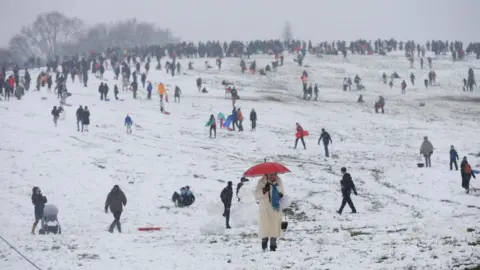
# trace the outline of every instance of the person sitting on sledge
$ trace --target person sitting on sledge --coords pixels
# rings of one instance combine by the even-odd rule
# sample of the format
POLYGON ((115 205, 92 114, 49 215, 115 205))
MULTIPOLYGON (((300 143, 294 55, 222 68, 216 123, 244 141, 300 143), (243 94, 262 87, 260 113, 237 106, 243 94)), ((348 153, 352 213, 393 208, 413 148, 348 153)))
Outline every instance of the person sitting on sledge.
POLYGON ((175 206, 180 207, 185 207, 189 206, 193 204, 195 200, 195 197, 191 191, 189 186, 185 186, 187 187, 183 187, 180 189, 180 193, 176 192, 172 195, 172 200, 175 204, 175 206))

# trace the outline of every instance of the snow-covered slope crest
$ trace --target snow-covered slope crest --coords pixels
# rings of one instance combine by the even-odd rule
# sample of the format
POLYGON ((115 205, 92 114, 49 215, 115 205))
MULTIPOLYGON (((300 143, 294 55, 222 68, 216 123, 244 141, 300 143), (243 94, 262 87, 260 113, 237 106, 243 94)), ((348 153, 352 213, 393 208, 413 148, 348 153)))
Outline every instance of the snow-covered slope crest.
MULTIPOLYGON (((477 67, 479 63, 472 61, 452 63, 447 59, 436 59, 434 63, 438 86, 425 90, 421 84, 428 71, 408 68, 410 64, 403 57, 349 56, 348 63, 339 57, 316 58, 310 55, 305 61, 311 82, 317 82, 320 88, 319 102, 301 100, 300 75, 304 68, 296 66, 290 56, 277 73, 262 77, 240 73, 238 59, 225 59, 222 70, 202 70, 188 71, 173 78, 160 71, 151 71, 147 79, 165 83, 170 89, 177 84, 184 94, 180 103, 166 103, 170 115, 160 115, 157 96, 147 101, 144 89, 134 101, 130 92, 120 92, 121 100, 100 101, 98 90, 99 81, 91 76, 88 89, 68 79, 68 87, 72 94, 64 118, 55 129, 50 114, 51 108, 58 103, 53 93, 31 91, 20 101, 0 102, 0 149, 2 193, 0 197, 0 234, 42 269, 343 269, 460 269, 480 263, 480 214, 479 197, 465 194, 460 185, 460 173, 448 169, 449 147, 454 144, 461 157, 467 156, 474 167, 479 164, 478 117, 480 110, 479 103, 452 101, 445 97, 477 96, 477 93, 464 93, 459 86, 469 67, 477 67), (288 215, 289 227, 276 252, 262 253, 257 235, 257 206, 252 194, 257 179, 252 179, 240 191, 241 202, 233 200, 231 230, 224 230, 223 209, 218 196, 228 180, 237 183, 245 169, 265 159, 284 163, 292 172, 283 176, 286 193, 292 202, 288 215), (220 83, 223 79, 237 84, 241 98, 237 103, 247 119, 242 134, 219 129, 217 139, 209 139, 205 123, 211 114, 231 114, 231 102, 225 98, 220 83), (63 235, 29 235, 34 216, 30 198, 32 186, 39 186, 48 200, 59 207, 63 235), (113 217, 103 211, 106 196, 114 184, 120 185, 129 200, 122 215, 123 234, 106 232, 113 217), (360 194, 352 198, 359 212, 355 216, 346 209, 340 217, 336 212, 342 199, 339 189, 340 169, 344 165, 352 175, 360 194), (408 86, 406 95, 401 95, 397 79, 392 90, 380 80, 384 70, 388 74, 396 70, 405 79, 414 71, 420 86, 408 86), (190 185, 198 201, 190 208, 175 208, 171 201, 171 193, 186 185, 190 185), (343 77, 361 76, 366 89, 363 93, 366 104, 356 104, 359 92, 340 91, 343 77), (416 168, 421 159, 418 153, 423 136, 429 136, 435 148, 430 169, 416 168), (89 106, 91 113, 90 133, 76 132, 75 110, 80 105, 89 106), (293 148, 296 121, 312 134, 306 140, 307 150, 293 148), (331 158, 324 158, 323 147, 316 145, 322 127, 332 135, 331 158), (386 98, 386 114, 373 113, 373 101, 381 94, 386 98), (258 113, 257 131, 250 132, 248 114, 253 107, 258 113), (122 121, 129 113, 136 125, 131 135, 126 134, 122 121), (210 93, 199 94, 194 84, 197 77, 203 78, 210 93), (138 232, 137 227, 162 226, 159 232, 138 232)), ((33 269, 28 263, 5 244, 0 242, 0 270, 33 269)), ((259 68, 272 60, 266 56, 256 56, 259 68)), ((105 77, 111 89, 116 82, 110 69, 105 77)), ((204 60, 198 59, 194 66, 202 68, 204 60)), ((471 186, 480 186, 475 179, 471 186)))

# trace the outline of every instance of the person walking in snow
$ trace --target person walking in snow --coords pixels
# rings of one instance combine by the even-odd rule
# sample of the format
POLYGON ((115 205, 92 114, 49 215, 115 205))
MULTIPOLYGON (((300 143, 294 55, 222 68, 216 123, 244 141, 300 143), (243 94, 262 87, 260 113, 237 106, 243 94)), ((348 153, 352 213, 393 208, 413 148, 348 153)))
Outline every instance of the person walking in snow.
POLYGON ((243 131, 243 123, 244 117, 243 119, 243 114, 240 108, 237 109, 237 114, 238 126, 239 132, 243 131))
POLYGON ((33 186, 31 199, 34 206, 35 221, 32 227, 31 234, 35 234, 35 230, 37 225, 40 220, 41 222, 41 227, 43 227, 43 223, 44 209, 46 202, 47 204, 47 200, 46 196, 43 196, 40 189, 38 187, 34 187, 33 186))
POLYGON ((223 216, 225 217, 226 223, 226 227, 227 229, 231 229, 230 225, 229 224, 230 216, 230 212, 233 195, 232 181, 229 181, 227 185, 222 191, 220 195, 221 200, 224 206, 224 211, 223 216))
POLYGON ((298 135, 299 133, 299 137, 296 138, 295 142, 294 149, 296 149, 298 141, 301 140, 302 143, 304 147, 304 149, 306 149, 306 145, 304 139, 304 129, 302 128, 298 122, 296 124, 296 130, 298 135))
POLYGON ((116 100, 120 99, 118 97, 119 89, 118 91, 118 87, 115 83, 114 88, 114 95, 116 100))
POLYGON ((214 133, 214 138, 216 138, 216 122, 213 114, 212 114, 209 119, 209 120, 206 125, 210 127, 209 134, 210 134, 210 138, 212 138, 212 130, 214 133))
POLYGON ((102 81, 101 84, 99 86, 98 90, 101 95, 101 99, 99 100, 104 100, 105 92, 104 85, 102 81))
POLYGON ((318 145, 320 145, 320 141, 323 141, 324 148, 325 152, 325 156, 328 157, 329 157, 329 151, 328 147, 329 143, 333 143, 331 139, 330 134, 327 132, 326 132, 324 128, 322 128, 322 132, 318 140, 318 145))
POLYGON ((463 157, 463 159, 460 167, 461 167, 462 186, 466 191, 467 195, 469 192, 469 184, 472 176, 476 179, 474 172, 473 172, 471 167, 467 160, 467 157, 463 157))
POLYGON ((255 198, 259 205, 260 218, 259 221, 259 236, 261 239, 261 246, 263 251, 266 251, 269 240, 270 240, 270 251, 276 251, 277 247, 277 238, 282 237, 281 221, 282 223, 282 213, 280 207, 280 201, 284 194, 284 189, 283 182, 277 174, 274 173, 263 176, 258 182, 254 192, 255 198))
POLYGON ((149 80, 147 87, 147 99, 150 100, 151 100, 151 96, 153 88, 153 86, 151 82, 149 80))
POLYGON ((401 92, 402 94, 406 94, 406 88, 407 86, 405 80, 403 80, 401 84, 401 92))
POLYGON ((126 206, 127 202, 127 199, 124 193, 119 187, 118 185, 114 185, 113 189, 110 191, 107 197, 105 204, 105 213, 108 213, 108 207, 112 213, 114 217, 114 221, 111 224, 108 231, 112 234, 116 225, 118 230, 121 234, 121 227, 120 218, 123 210, 123 206, 126 206))
POLYGON ((60 113, 56 106, 54 106, 51 112, 51 113, 53 117, 53 121, 56 128, 57 124, 57 123, 59 116, 60 113))
POLYGON ((232 112, 232 128, 234 132, 235 130, 235 126, 239 127, 238 126, 238 124, 237 111, 235 107, 233 107, 232 112))
POLYGON ((198 79, 197 77, 196 84, 199 92, 201 92, 202 80, 200 77, 198 79))
POLYGON ((454 169, 452 167, 453 163, 455 166, 455 168, 458 172, 458 168, 457 161, 459 159, 458 154, 453 145, 451 145, 450 154, 450 170, 454 169))
POLYGON ((81 132, 84 132, 84 129, 87 133, 89 131, 88 128, 88 127, 90 123, 90 113, 87 106, 86 105, 83 111, 82 118, 82 123, 81 132))
POLYGON ((131 128, 133 124, 133 122, 130 116, 129 117, 128 113, 125 119, 124 124, 126 126, 127 130, 127 134, 131 134, 132 133, 132 129, 131 128))
POLYGON ((429 141, 427 136, 425 136, 420 148, 420 154, 424 155, 425 159, 425 167, 431 167, 431 156, 433 153, 434 148, 430 141, 429 141))
POLYGON ((177 86, 175 86, 174 95, 174 102, 177 102, 177 99, 179 103, 180 101, 180 96, 182 93, 181 89, 177 86))
MULTIPOLYGON (((77 127, 77 131, 80 131, 80 123, 82 123, 83 111, 84 113, 82 106, 80 105, 76 112, 77 127)), ((83 124, 82 125, 83 127, 83 124)))
POLYGON ((341 215, 346 204, 348 204, 351 209, 352 213, 357 213, 356 209, 351 199, 351 196, 352 190, 355 195, 359 195, 357 193, 356 188, 350 174, 347 171, 345 167, 341 167, 341 171, 343 175, 341 182, 340 180, 342 196, 343 197, 341 206, 337 213, 341 215))
POLYGON ((252 131, 256 130, 257 115, 255 109, 252 109, 250 115, 250 119, 251 123, 252 131))

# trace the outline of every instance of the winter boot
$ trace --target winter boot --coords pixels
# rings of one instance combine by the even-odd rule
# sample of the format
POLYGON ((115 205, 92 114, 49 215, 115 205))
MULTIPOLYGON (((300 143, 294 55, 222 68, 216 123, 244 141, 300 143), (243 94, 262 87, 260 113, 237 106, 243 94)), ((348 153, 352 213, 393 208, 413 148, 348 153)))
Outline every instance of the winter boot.
POLYGON ((113 221, 110 226, 108 231, 111 233, 113 233, 115 227, 116 221, 113 221))
POLYGON ((268 240, 268 238, 264 238, 263 240, 262 238, 262 250, 265 251, 267 250, 268 240))
POLYGON ((119 221, 117 221, 117 228, 119 233, 121 233, 122 232, 121 227, 121 225, 119 221))
POLYGON ((276 251, 277 246, 276 241, 278 239, 274 238, 270 238, 270 251, 274 251, 272 252, 276 251))
POLYGON ((32 227, 31 234, 34 235, 35 235, 35 231, 36 225, 33 225, 32 227))

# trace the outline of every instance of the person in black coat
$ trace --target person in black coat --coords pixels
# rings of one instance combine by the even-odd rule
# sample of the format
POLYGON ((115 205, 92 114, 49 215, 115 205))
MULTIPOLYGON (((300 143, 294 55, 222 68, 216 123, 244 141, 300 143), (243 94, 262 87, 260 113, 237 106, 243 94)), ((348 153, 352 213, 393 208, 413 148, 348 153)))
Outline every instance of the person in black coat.
POLYGON ((80 123, 82 123, 83 111, 83 109, 81 105, 80 105, 76 112, 77 126, 77 131, 80 131, 80 123))
POLYGON ((255 130, 256 130, 256 126, 257 116, 255 109, 252 109, 251 113, 250 114, 250 119, 252 127, 252 131, 255 130))
POLYGON ((329 143, 333 143, 331 139, 331 137, 328 132, 326 132, 324 128, 322 128, 322 132, 320 138, 319 136, 318 145, 320 145, 320 141, 323 140, 324 147, 325 151, 325 156, 328 157, 329 157, 329 151, 328 147, 329 143))
POLYGON ((350 174, 346 172, 346 168, 342 166, 341 171, 343 175, 342 179, 340 182, 342 195, 343 197, 341 206, 337 213, 341 215, 342 212, 347 202, 352 211, 352 213, 357 213, 357 212, 353 203, 350 197, 351 195, 352 190, 356 196, 357 195, 358 195, 354 184, 350 174))
POLYGON ((90 122, 89 116, 90 118, 90 113, 87 106, 86 105, 83 111, 82 118, 82 126, 81 131, 82 133, 85 129, 86 132, 90 131, 88 129, 90 122))
POLYGON ((113 189, 110 191, 107 197, 105 204, 105 213, 108 213, 108 207, 112 213, 114 217, 114 221, 111 224, 109 230, 110 233, 112 233, 116 225, 118 230, 121 234, 121 229, 120 218, 123 210, 123 206, 126 206, 127 202, 127 199, 124 193, 119 187, 118 185, 114 185, 113 189))
POLYGON ((40 220, 42 221, 42 226, 43 228, 43 223, 44 209, 46 202, 47 204, 47 200, 46 196, 43 196, 40 189, 37 187, 33 187, 32 192, 33 193, 31 197, 32 202, 34 206, 35 220, 35 221, 32 227, 31 233, 35 235, 35 230, 37 225, 40 220))
POLYGON ((54 106, 51 112, 52 116, 53 116, 53 120, 55 127, 57 126, 57 122, 59 118, 60 110, 56 108, 58 107, 54 106))
POLYGON ((231 228, 229 224, 230 216, 230 210, 233 196, 233 192, 232 183, 233 182, 229 181, 227 187, 225 187, 222 191, 220 195, 221 200, 224 205, 224 211, 223 216, 225 217, 226 221, 226 228, 229 229, 231 228))
POLYGON ((472 175, 475 179, 476 177, 470 165, 467 160, 467 157, 465 156, 462 161, 460 166, 461 168, 462 186, 466 191, 467 195, 469 192, 469 185, 472 175))
POLYGON ((119 89, 118 91, 118 87, 115 83, 114 88, 114 95, 116 100, 120 99, 118 97, 119 89))

